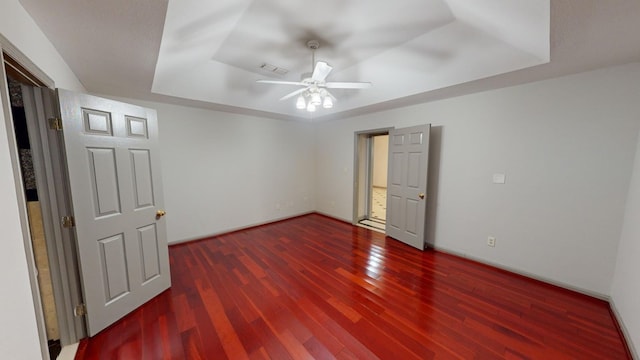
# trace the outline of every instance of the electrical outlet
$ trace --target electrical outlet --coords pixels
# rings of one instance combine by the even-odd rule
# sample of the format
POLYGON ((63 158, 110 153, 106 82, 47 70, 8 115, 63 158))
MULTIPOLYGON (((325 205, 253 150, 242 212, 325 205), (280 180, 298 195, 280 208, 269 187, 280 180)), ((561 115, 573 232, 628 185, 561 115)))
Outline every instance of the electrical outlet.
POLYGON ((491 247, 495 247, 496 239, 497 238, 489 236, 487 239, 487 245, 491 247))

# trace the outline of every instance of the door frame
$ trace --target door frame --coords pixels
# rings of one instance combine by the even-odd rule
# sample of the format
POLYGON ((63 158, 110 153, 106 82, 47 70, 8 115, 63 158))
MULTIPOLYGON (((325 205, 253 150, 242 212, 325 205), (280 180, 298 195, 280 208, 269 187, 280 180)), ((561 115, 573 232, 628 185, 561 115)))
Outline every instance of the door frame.
POLYGON ((370 191, 372 180, 371 154, 372 146, 372 140, 373 136, 388 134, 395 127, 387 127, 383 128, 364 130, 354 132, 354 173, 353 203, 352 224, 356 225, 369 214, 371 205, 368 194, 370 191))
POLYGON ((35 116, 27 116, 27 122, 30 138, 35 138, 40 141, 33 141, 32 148, 32 153, 38 191, 42 209, 46 243, 48 248, 49 258, 53 258, 51 269, 54 294, 62 345, 68 345, 76 342, 87 335, 83 317, 75 315, 75 309, 76 305, 83 303, 82 289, 80 284, 75 235, 71 229, 62 229, 59 219, 72 213, 71 206, 69 184, 63 149, 62 134, 58 131, 49 129, 47 122, 37 120, 48 118, 45 114, 54 114, 59 117, 57 105, 53 97, 45 92, 54 90, 30 87, 29 91, 23 91, 23 100, 25 104, 25 113, 28 113, 26 106, 28 103, 36 112, 35 116))
MULTIPOLYGON (((64 193, 65 181, 58 182, 42 173, 42 167, 55 167, 59 165, 52 163, 50 157, 44 155, 47 151, 51 154, 60 154, 61 148, 50 143, 45 146, 38 146, 39 150, 33 149, 34 165, 39 186, 42 183, 47 185, 38 187, 39 195, 44 200, 41 204, 43 220, 45 224, 45 234, 58 321, 62 346, 77 342, 86 335, 83 319, 75 316, 74 312, 75 304, 71 303, 74 298, 72 289, 79 289, 78 272, 73 266, 74 260, 75 239, 65 239, 60 237, 60 232, 52 231, 53 224, 57 223, 60 201, 51 202, 55 197, 56 188, 64 193), (65 240, 69 246, 63 247, 65 240)), ((5 54, 23 68, 18 70, 27 72, 26 77, 35 80, 34 84, 51 89, 55 89, 55 82, 6 38, 0 34, 0 103, 4 114, 15 187, 18 203, 18 208, 27 264, 41 353, 43 359, 49 359, 46 331, 37 275, 35 271, 35 264, 27 211, 26 197, 23 190, 21 170, 6 78, 5 61, 5 54)), ((40 128, 47 129, 46 124, 39 124, 40 128)))

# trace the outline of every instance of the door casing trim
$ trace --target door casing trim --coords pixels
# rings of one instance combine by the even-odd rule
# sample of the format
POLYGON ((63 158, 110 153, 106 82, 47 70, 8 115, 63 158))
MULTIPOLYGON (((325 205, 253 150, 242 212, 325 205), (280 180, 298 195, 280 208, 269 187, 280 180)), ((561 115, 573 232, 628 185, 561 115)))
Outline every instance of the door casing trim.
MULTIPOLYGON (((373 136, 387 134, 395 127, 386 127, 382 128, 363 130, 354 132, 354 156, 353 177, 354 175, 353 199, 352 224, 357 225, 359 221, 363 220, 359 210, 360 210, 360 183, 365 182, 364 187, 370 186, 366 182, 370 181, 372 170, 369 165, 370 161, 370 144, 367 144, 373 136), (366 159, 361 159, 360 148, 361 146, 365 146, 367 149, 365 155, 366 159), (364 166, 363 170, 366 174, 363 180, 360 175, 360 168, 364 166)), ((370 206, 365 199, 365 208, 370 206)))
MULTIPOLYGON (((0 102, 5 120, 5 124, 13 173, 20 222, 33 302, 42 359, 47 359, 49 355, 44 317, 34 259, 34 252, 31 242, 26 200, 22 187, 20 164, 9 97, 4 58, 5 54, 27 71, 36 79, 50 89, 55 89, 55 82, 23 53, 4 36, 0 33, 0 102)), ((71 309, 73 305, 62 300, 70 299, 70 292, 63 285, 63 278, 70 279, 76 278, 78 274, 68 274, 68 268, 63 267, 59 260, 60 257, 66 257, 70 254, 52 254, 48 251, 52 282, 54 293, 64 293, 63 299, 59 299, 60 295, 56 297, 56 309, 60 308, 71 309)), ((69 326, 59 326, 62 345, 66 345, 74 343, 84 336, 84 323, 78 332, 77 326, 73 327, 75 331, 69 331, 69 326)), ((78 321, 70 311, 58 312, 58 317, 64 316, 67 323, 74 323, 78 321)), ((42 207, 43 217, 54 218, 51 209, 57 204, 50 204, 51 207, 42 207)), ((48 250, 53 246, 49 243, 60 241, 51 234, 45 231, 48 250)), ((41 196, 51 198, 47 187, 38 190, 41 196)), ((42 165, 53 166, 48 158, 41 153, 42 165)), ((49 186, 59 186, 53 180, 48 178, 49 186)), ((58 150, 41 148, 41 152, 58 150)))

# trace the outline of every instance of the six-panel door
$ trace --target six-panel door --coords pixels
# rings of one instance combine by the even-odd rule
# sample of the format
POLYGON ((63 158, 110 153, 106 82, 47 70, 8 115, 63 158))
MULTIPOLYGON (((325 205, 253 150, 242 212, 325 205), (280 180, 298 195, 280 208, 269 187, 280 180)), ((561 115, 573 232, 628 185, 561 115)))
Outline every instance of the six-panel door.
POLYGON ((424 237, 425 231, 427 187, 428 157, 430 125, 420 125, 412 127, 391 130, 389 134, 389 151, 387 189, 387 207, 386 234, 391 237, 423 250, 425 241, 424 237))
POLYGON ((158 145, 158 125, 154 110, 88 95, 58 90, 71 195, 74 215, 80 273, 87 312, 88 334, 92 336, 168 288, 170 284, 168 250, 164 218, 156 216, 157 211, 163 209, 163 200, 158 145))

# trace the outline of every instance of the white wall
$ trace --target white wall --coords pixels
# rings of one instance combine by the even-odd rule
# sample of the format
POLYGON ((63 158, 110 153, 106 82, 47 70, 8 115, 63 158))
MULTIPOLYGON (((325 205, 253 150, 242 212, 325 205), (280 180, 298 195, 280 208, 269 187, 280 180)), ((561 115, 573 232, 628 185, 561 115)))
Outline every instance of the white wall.
POLYGON ((29 15, 19 3, 18 0, 0 0, 0 33, 23 53, 44 72, 55 81, 57 87, 77 91, 84 91, 84 87, 73 73, 57 51, 44 34, 29 15))
POLYGON ((387 186, 388 155, 388 135, 382 135, 373 137, 373 186, 386 188, 387 186))
POLYGON ((640 63, 434 102, 368 115, 322 123, 317 126, 317 180, 317 210, 350 222, 352 211, 354 132, 391 126, 401 127, 424 123, 432 124, 427 242, 438 247, 604 297, 609 293, 640 121, 637 85, 640 81, 640 63), (492 173, 506 172, 506 185, 492 185, 492 173), (487 247, 486 240, 489 235, 497 237, 496 248, 487 247))
POLYGON ((156 109, 158 113, 167 226, 169 243, 194 239, 314 211, 315 207, 315 149, 312 123, 285 121, 165 104, 139 101, 128 99, 117 99, 156 109))
MULTIPOLYGON (((622 319, 622 326, 627 330, 628 338, 631 342, 630 346, 634 351, 637 359, 640 346, 640 283, 639 279, 640 269, 640 153, 640 141, 635 158, 635 163, 627 200, 623 226, 611 291, 611 299, 614 307, 622 319)), ((640 99, 640 89, 636 91, 636 96, 640 99)))
MULTIPOLYGON (((0 350, 4 359, 37 359, 41 356, 33 303, 30 285, 22 231, 17 203, 17 194, 15 188, 8 136, 4 115, 0 110, 0 200, 0 228, 2 228, 2 240, 0 244, 0 282, 2 289, 0 301, 0 350)), ((16 0, 1 0, 0 5, 0 33, 29 58, 60 86, 75 90, 83 90, 82 86, 44 35, 16 0)))

